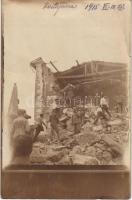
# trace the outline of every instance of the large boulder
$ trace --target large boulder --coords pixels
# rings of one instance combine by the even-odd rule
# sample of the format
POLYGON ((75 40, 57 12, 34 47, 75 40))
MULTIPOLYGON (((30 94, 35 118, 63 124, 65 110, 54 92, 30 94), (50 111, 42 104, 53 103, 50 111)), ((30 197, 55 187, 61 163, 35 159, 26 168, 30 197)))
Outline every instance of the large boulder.
POLYGON ((96 148, 96 157, 100 162, 102 160, 103 156, 103 152, 100 148, 96 148))
POLYGON ((45 164, 46 160, 47 159, 43 156, 41 155, 39 156, 31 156, 30 158, 30 162, 35 164, 42 163, 40 164, 45 164))
POLYGON ((111 135, 106 135, 106 134, 102 136, 101 140, 105 142, 108 146, 119 146, 119 143, 116 142, 111 135))
POLYGON ((61 165, 71 165, 72 163, 72 162, 71 158, 67 155, 66 155, 56 164, 61 165))
POLYGON ((63 145, 53 145, 52 148, 54 151, 60 151, 65 149, 67 147, 63 145))
POLYGON ((101 137, 99 134, 93 132, 91 133, 86 134, 86 133, 83 132, 81 133, 77 135, 76 134, 76 139, 79 144, 80 145, 84 145, 89 144, 87 145, 92 145, 97 142, 100 141, 101 137))
POLYGON ((33 148, 33 150, 30 156, 30 162, 33 163, 44 163, 46 160, 45 154, 42 154, 40 150, 40 148, 36 147, 38 148, 33 148))
POLYGON ((99 160, 98 162, 97 158, 89 156, 77 154, 76 154, 72 156, 72 159, 73 165, 98 165, 99 164, 99 160))
POLYGON ((96 148, 94 146, 91 146, 87 147, 84 154, 88 156, 95 157, 96 155, 96 148))
POLYGON ((123 153, 123 149, 121 145, 117 142, 114 140, 113 140, 112 136, 108 135, 104 135, 103 134, 102 139, 110 148, 114 157, 121 156, 123 153))
POLYGON ((75 145, 70 153, 70 155, 78 154, 82 154, 83 149, 82 148, 81 146, 77 145, 76 146, 75 145))
POLYGON ((48 160, 54 163, 59 161, 60 160, 61 160, 64 155, 65 154, 61 151, 54 151, 50 149, 47 153, 46 156, 46 160, 48 160))
POLYGON ((101 141, 94 144, 95 149, 96 148, 98 148, 102 150, 103 151, 107 149, 108 147, 108 145, 104 143, 101 141), (102 143, 101 144, 101 142, 102 142, 102 143))
POLYGON ((104 164, 109 164, 110 162, 111 160, 112 162, 112 154, 111 153, 107 151, 103 151, 103 153, 102 157, 104 161, 104 164))
POLYGON ((122 120, 118 119, 116 119, 112 121, 109 121, 109 125, 116 126, 121 125, 122 124, 122 120))

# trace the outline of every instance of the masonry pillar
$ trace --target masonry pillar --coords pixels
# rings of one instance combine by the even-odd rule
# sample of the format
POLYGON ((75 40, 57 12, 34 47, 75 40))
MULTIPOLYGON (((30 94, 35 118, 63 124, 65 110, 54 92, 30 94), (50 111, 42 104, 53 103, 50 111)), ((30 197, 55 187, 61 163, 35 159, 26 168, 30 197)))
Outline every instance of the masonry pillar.
POLYGON ((50 108, 47 101, 48 101, 49 96, 53 96, 55 95, 54 91, 55 79, 53 72, 51 72, 50 68, 47 67, 45 62, 41 59, 43 58, 37 58, 37 59, 31 62, 31 66, 36 70, 35 90, 35 97, 34 114, 34 119, 38 118, 41 113, 43 113, 45 116, 49 114, 50 108))
POLYGON ((43 63, 45 62, 41 59, 43 58, 39 58, 31 62, 31 66, 36 70, 36 74, 35 87, 35 98, 34 113, 34 117, 35 119, 38 118, 41 113, 43 113, 44 98, 43 95, 44 97, 43 84, 43 68, 46 67, 46 63, 43 63))

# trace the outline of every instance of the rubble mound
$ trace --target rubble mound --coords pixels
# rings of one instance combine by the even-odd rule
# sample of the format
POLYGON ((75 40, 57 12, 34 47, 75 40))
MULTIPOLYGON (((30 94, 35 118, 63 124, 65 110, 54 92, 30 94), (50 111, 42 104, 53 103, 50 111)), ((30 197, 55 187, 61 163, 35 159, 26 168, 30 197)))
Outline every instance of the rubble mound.
POLYGON ((79 134, 75 134, 71 131, 64 129, 60 129, 60 140, 51 142, 50 139, 50 134, 46 134, 40 135, 35 143, 34 143, 32 152, 30 158, 31 163, 39 164, 52 165, 118 165, 123 164, 124 149, 128 145, 129 135, 128 130, 129 128, 127 119, 115 116, 117 117, 113 119, 109 123, 112 127, 109 133, 102 126, 98 126, 92 125, 88 122, 83 126, 79 134))

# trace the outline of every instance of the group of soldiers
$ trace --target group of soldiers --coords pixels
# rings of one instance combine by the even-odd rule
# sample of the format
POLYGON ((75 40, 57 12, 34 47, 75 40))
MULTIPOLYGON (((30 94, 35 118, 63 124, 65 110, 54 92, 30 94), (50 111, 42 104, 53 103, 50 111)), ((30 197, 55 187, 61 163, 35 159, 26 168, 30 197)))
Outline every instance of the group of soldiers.
MULTIPOLYGON (((62 108, 57 107, 52 110, 52 111, 49 117, 48 122, 45 122, 44 117, 46 117, 42 114, 37 118, 35 124, 31 126, 29 125, 28 120, 31 117, 25 113, 27 112, 23 109, 19 109, 17 117, 14 120, 12 126, 10 136, 11 134, 11 140, 17 136, 20 135, 24 135, 26 134, 31 135, 33 143, 37 140, 38 135, 42 132, 43 132, 49 128, 48 124, 50 124, 50 139, 53 143, 56 140, 60 141, 60 131, 59 127, 61 126, 63 129, 67 129, 67 121, 70 120, 73 128, 73 134, 77 134, 81 132, 81 127, 88 121, 86 120, 92 116, 90 114, 87 119, 86 116, 85 118, 86 112, 85 108, 78 108, 76 107, 72 108, 72 114, 70 117, 65 111, 65 115, 62 108), (64 117, 61 116, 63 115, 64 117)), ((107 101, 103 94, 100 100, 100 105, 96 108, 96 112, 94 114, 93 121, 93 125, 97 125, 98 121, 101 120, 108 121, 108 118, 112 117, 111 116, 111 114, 109 110, 109 106, 107 101)))

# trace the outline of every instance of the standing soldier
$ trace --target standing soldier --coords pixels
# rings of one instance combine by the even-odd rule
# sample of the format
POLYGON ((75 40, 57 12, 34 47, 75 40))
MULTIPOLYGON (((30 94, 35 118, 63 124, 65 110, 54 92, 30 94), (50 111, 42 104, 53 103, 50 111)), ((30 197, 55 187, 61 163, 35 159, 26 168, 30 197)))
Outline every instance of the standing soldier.
POLYGON ((99 119, 106 119, 105 114, 104 114, 102 109, 101 106, 99 106, 96 111, 95 113, 96 119, 95 117, 94 125, 96 125, 99 119))
POLYGON ((82 126, 85 122, 85 108, 82 108, 80 112, 81 122, 82 126))
POLYGON ((53 109, 52 113, 50 117, 50 121, 49 119, 51 127, 51 137, 52 141, 57 136, 58 141, 60 139, 59 136, 59 131, 58 127, 59 119, 59 108, 55 108, 57 109, 53 109))
POLYGON ((104 113, 105 111, 109 116, 110 118, 111 116, 111 112, 110 114, 108 103, 106 99, 102 93, 102 96, 100 100, 100 105, 104 113))
POLYGON ((98 93, 96 93, 95 98, 95 106, 99 106, 100 102, 100 97, 98 93))
POLYGON ((43 120, 43 114, 40 114, 40 117, 35 121, 37 122, 35 131, 35 135, 33 141, 35 142, 38 136, 41 131, 44 131, 43 124, 46 128, 47 130, 47 127, 43 120))
POLYGON ((74 111, 72 118, 72 123, 74 127, 74 134, 80 133, 81 127, 81 120, 80 111, 77 111, 75 108, 74 111))
POLYGON ((11 140, 17 136, 19 135, 23 135, 28 134, 30 130, 30 125, 29 127, 28 121, 25 117, 25 115, 26 111, 23 109, 19 109, 18 112, 18 116, 14 119, 12 128, 11 133, 11 140))

